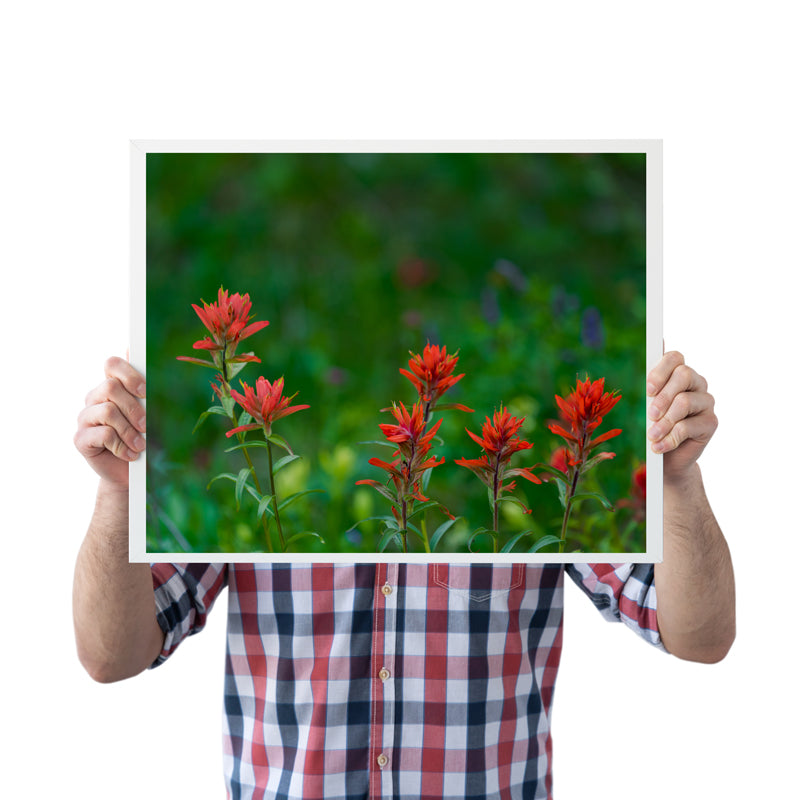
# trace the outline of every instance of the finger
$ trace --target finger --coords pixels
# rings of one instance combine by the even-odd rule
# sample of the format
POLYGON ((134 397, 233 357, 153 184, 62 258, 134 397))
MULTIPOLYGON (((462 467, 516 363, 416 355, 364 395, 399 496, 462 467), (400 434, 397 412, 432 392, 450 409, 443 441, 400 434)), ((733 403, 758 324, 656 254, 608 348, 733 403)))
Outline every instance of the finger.
POLYGON ((110 377, 89 393, 86 398, 86 407, 110 403, 116 406, 133 426, 143 433, 146 429, 146 417, 145 412, 139 402, 116 377, 110 377))
POLYGON ((646 380, 646 386, 647 394, 654 397, 666 384, 676 367, 685 363, 683 355, 675 350, 664 354, 659 362, 648 374, 646 380))
POLYGON ((146 383, 144 377, 136 370, 131 366, 127 360, 117 357, 111 357, 105 362, 104 371, 107 378, 112 378, 118 380, 127 390, 132 395, 141 398, 146 397, 146 383))
POLYGON ((708 392, 694 391, 687 391, 679 393, 659 420, 651 425, 647 432, 648 437, 653 441, 657 441, 668 435, 674 426, 683 419, 713 411, 714 405, 714 399, 708 392))
POLYGON ((115 404, 111 402, 106 402, 86 407, 78 416, 79 429, 95 427, 109 427, 124 444, 131 449, 138 452, 145 448, 145 440, 115 404))
POLYGON ((74 437, 74 443, 79 452, 88 460, 100 457, 107 451, 123 461, 132 461, 138 458, 139 452, 128 447, 113 427, 100 425, 79 428, 74 437))
POLYGON ((650 404, 648 414, 651 420, 659 420, 671 406, 677 396, 684 392, 692 392, 705 393, 707 389, 707 383, 705 379, 685 364, 681 363, 676 365, 665 384, 658 392, 650 404))
POLYGON ((667 436, 651 445, 652 449, 657 453, 667 453, 680 447, 684 442, 693 441, 705 446, 713 435, 718 425, 717 417, 712 412, 683 419, 674 425, 667 436))

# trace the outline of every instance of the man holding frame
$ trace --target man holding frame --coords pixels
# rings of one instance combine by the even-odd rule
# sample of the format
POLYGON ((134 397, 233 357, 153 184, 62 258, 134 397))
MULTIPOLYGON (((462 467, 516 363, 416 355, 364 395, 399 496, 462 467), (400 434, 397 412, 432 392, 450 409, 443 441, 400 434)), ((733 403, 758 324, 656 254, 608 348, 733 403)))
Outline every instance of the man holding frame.
MULTIPOLYGON (((128 563, 128 465, 143 450, 145 381, 125 360, 114 358, 106 362, 106 380, 88 395, 74 443, 100 477, 96 509, 76 565, 74 611, 79 656, 89 674, 102 683, 124 679, 165 660, 184 637, 201 629, 215 597, 226 583, 230 588, 226 698, 226 780, 230 797, 552 797, 550 706, 560 653, 563 567, 559 565, 241 565, 151 565, 128 563)), ((729 551, 706 498, 697 460, 718 426, 705 380, 675 352, 667 353, 647 376, 651 447, 664 455, 664 561, 654 565, 569 565, 566 569, 607 618, 621 620, 653 644, 683 659, 714 663, 725 656, 735 636, 734 581, 729 551)))

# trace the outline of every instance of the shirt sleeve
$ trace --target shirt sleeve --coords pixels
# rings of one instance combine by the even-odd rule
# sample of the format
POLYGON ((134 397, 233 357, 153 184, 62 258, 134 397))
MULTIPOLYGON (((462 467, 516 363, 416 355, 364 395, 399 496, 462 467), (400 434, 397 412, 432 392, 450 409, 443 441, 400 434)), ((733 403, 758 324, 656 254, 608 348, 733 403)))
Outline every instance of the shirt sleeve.
POLYGON ((158 563, 151 566, 158 622, 165 634, 164 646, 151 668, 163 663, 185 638, 198 632, 204 627, 208 614, 221 591, 227 583, 227 564, 178 564, 158 563))
POLYGON ((603 617, 610 621, 621 621, 649 643, 666 652, 659 634, 656 612, 657 603, 654 579, 654 566, 650 564, 579 564, 566 564, 566 570, 573 580, 592 601, 603 617))

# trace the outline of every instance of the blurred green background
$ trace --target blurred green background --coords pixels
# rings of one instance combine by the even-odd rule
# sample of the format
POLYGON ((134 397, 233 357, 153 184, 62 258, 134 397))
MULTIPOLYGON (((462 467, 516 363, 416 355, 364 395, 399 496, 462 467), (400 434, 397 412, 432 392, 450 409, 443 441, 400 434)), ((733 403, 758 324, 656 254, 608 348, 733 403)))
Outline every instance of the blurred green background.
MULTIPOLYGON (((178 355, 205 357, 191 345, 207 333, 190 304, 215 300, 218 287, 251 295, 255 320, 269 319, 271 325, 243 342, 238 352, 254 351, 263 364, 250 364, 238 375, 252 386, 258 376, 285 377, 285 393, 312 407, 277 422, 274 429, 302 456, 277 476, 280 497, 305 489, 324 490, 298 500, 285 514, 284 529, 318 531, 327 545, 305 540, 306 551, 375 551, 381 523, 358 520, 390 513, 388 501, 355 480, 387 477, 367 459, 389 456, 388 449, 358 443, 383 438, 377 424, 393 420, 379 409, 417 398, 412 384, 397 371, 429 341, 460 353, 456 372, 466 375, 440 402, 461 402, 476 412, 442 411, 441 445, 433 451, 447 462, 433 471, 427 494, 464 518, 444 537, 440 552, 463 552, 472 530, 492 524, 484 485, 453 459, 481 455, 463 428, 479 433, 485 417, 503 404, 526 420, 520 434, 535 447, 513 458, 512 467, 547 462, 560 441, 546 427, 558 415, 553 394, 566 395, 578 377, 605 378, 607 390, 619 389, 623 397, 599 430, 620 426, 624 432, 605 447, 618 455, 589 473, 584 490, 601 490, 615 503, 629 495, 632 470, 645 459, 645 154, 147 154, 147 206, 148 552, 262 552, 265 548, 252 497, 236 507, 232 482, 209 482, 217 472, 237 472, 245 464, 240 453, 225 454, 227 421, 214 415, 192 434, 198 416, 215 400, 209 388, 214 371, 175 360, 178 355)), ((586 501, 573 514, 568 551, 641 553, 645 548, 644 527, 625 509, 610 513, 586 501)), ((533 485, 520 478, 516 493, 534 513, 525 516, 514 504, 503 504, 502 536, 531 528, 539 535, 560 531, 561 513, 555 485, 533 485)), ((446 518, 438 511, 429 511, 429 532, 446 518)))

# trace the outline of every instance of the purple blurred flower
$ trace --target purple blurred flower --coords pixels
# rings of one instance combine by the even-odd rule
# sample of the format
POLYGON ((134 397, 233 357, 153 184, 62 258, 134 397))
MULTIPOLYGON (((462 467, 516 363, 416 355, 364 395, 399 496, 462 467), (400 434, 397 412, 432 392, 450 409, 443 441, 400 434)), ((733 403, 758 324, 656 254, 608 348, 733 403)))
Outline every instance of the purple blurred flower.
POLYGON ((503 277, 516 291, 521 292, 526 291, 528 284, 527 278, 519 267, 512 262, 506 259, 498 259, 494 265, 494 271, 503 277))
POLYGON ((584 346, 594 349, 599 349, 603 347, 605 339, 604 328, 600 312, 595 307, 589 307, 584 312, 582 318, 581 338, 584 346))

